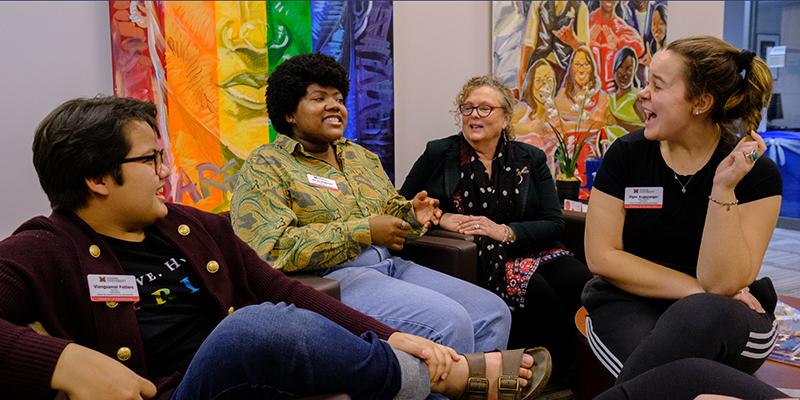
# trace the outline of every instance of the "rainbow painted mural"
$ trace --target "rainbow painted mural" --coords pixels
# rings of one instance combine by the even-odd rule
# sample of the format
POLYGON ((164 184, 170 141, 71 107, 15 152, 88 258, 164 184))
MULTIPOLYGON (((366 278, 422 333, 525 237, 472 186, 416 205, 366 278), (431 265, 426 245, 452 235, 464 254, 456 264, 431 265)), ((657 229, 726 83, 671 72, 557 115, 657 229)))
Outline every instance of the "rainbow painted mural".
POLYGON ((220 212, 228 209, 231 192, 243 161, 252 150, 275 139, 276 132, 271 128, 264 99, 267 81, 271 71, 284 60, 297 54, 318 52, 334 56, 349 71, 351 83, 347 104, 349 116, 345 135, 379 156, 389 177, 394 178, 393 61, 392 2, 302 1, 209 1, 195 2, 173 1, 109 1, 115 95, 151 100, 158 106, 161 141, 172 169, 166 188, 168 201, 190 205, 207 211, 220 212))

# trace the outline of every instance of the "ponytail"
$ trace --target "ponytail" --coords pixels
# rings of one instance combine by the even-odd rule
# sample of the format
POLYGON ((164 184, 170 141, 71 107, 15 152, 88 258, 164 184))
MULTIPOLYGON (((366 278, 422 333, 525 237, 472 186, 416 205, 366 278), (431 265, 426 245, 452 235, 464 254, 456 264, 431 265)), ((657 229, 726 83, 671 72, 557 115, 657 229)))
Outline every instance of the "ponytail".
POLYGON ((772 77, 769 69, 764 62, 749 50, 740 50, 718 38, 707 36, 698 36, 675 40, 665 48, 685 58, 684 78, 687 89, 687 99, 691 100, 707 93, 713 97, 714 101, 710 112, 711 120, 722 128, 722 138, 727 144, 736 145, 738 132, 737 125, 739 121, 748 130, 755 130, 761 121, 763 108, 768 106, 772 91, 772 77))

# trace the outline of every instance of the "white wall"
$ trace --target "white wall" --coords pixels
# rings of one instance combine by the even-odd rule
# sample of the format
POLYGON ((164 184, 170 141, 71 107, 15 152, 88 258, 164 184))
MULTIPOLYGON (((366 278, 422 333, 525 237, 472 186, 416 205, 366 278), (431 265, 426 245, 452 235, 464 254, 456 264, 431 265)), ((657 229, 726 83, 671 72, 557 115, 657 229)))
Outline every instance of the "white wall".
POLYGON ((40 187, 32 162, 31 148, 34 130, 40 121, 55 107, 71 98, 109 94, 113 92, 108 2, 10 2, 0 1, 0 126, 0 226, 0 238, 6 237, 19 225, 31 216, 50 213, 49 202, 40 187))
MULTIPOLYGON (((108 2, 10 2, 0 1, 0 87, 3 95, 0 99, 0 232, 0 238, 8 236, 18 225, 31 216, 49 213, 48 201, 40 188, 31 160, 31 142, 36 126, 55 106, 71 98, 113 93, 112 83, 108 2)), ((491 72, 491 3, 486 1, 451 2, 413 1, 396 1, 394 6, 396 137, 396 177, 398 186, 402 183, 416 158, 421 154, 427 141, 453 134, 457 129, 451 111, 455 95, 467 78, 491 72)), ((668 39, 703 33, 722 37, 724 3, 720 1, 694 2, 670 1, 668 39)))

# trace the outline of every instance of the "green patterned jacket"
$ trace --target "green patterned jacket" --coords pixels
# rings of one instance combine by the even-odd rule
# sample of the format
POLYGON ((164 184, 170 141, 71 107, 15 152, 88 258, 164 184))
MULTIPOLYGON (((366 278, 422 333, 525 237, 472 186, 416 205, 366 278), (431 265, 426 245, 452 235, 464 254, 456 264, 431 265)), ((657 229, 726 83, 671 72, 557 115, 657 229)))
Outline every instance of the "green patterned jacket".
POLYGON ((235 232, 264 259, 285 272, 320 269, 342 264, 353 260, 372 243, 368 219, 382 215, 392 215, 407 221, 412 227, 408 239, 412 239, 424 233, 424 229, 415 216, 411 202, 400 196, 384 171, 377 156, 349 140, 342 138, 333 143, 342 171, 306 152, 300 143, 280 133, 274 142, 260 147, 251 153, 239 173, 238 182, 231 201, 231 216, 235 232), (310 184, 317 177, 336 181, 336 189, 310 184))

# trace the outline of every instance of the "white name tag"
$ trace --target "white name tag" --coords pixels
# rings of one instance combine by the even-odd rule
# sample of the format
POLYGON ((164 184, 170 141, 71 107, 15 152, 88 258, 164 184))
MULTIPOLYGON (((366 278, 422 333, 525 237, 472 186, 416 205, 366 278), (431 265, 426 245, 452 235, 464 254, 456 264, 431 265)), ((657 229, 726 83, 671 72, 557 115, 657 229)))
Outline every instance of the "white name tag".
POLYGON ((337 184, 334 180, 308 174, 307 173, 308 180, 311 185, 321 187, 327 188, 333 190, 338 190, 337 184))
POLYGON ((105 275, 91 274, 87 275, 91 301, 97 302, 115 301, 120 302, 134 302, 139 301, 139 294, 134 276, 126 275, 105 275))
POLYGON ((663 187, 626 187, 625 192, 624 207, 627 209, 643 208, 654 209, 658 209, 662 208, 663 202, 663 187))
POLYGON ((569 200, 570 199, 565 199, 564 209, 573 211, 582 212, 586 212, 587 207, 583 207, 587 205, 579 201, 569 200))

